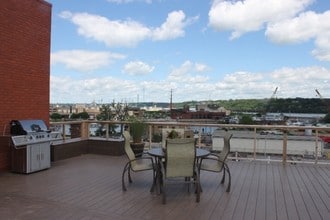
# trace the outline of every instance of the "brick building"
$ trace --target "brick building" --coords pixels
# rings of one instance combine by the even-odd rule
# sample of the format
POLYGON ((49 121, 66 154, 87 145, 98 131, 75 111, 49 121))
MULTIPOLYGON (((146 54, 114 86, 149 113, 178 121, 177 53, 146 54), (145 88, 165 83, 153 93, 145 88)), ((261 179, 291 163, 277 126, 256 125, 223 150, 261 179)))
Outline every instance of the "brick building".
POLYGON ((10 159, 10 152, 9 124, 12 119, 43 119, 47 124, 49 121, 49 91, 50 69, 50 43, 51 21, 51 4, 43 0, 0 0, 0 40, 1 44, 0 49, 0 101, 1 105, 0 110, 0 170, 8 170, 10 159))

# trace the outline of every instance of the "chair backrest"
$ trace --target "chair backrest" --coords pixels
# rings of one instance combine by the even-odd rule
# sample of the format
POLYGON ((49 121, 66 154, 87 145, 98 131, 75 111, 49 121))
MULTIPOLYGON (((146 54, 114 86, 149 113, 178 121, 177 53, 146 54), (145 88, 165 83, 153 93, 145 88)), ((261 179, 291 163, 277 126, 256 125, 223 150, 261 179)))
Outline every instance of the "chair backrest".
POLYGON ((166 162, 165 177, 189 177, 193 176, 195 163, 196 153, 195 142, 194 138, 186 138, 182 139, 166 139, 166 162))
POLYGON ((233 134, 229 132, 225 132, 223 139, 224 141, 224 145, 222 150, 219 155, 219 160, 220 158, 219 165, 221 168, 222 170, 223 164, 227 158, 230 152, 230 141, 233 135, 233 134))
POLYGON ((125 146, 124 147, 126 155, 127 156, 129 160, 134 160, 135 158, 136 160, 135 155, 130 145, 130 133, 128 131, 124 131, 123 134, 125 142, 125 146))

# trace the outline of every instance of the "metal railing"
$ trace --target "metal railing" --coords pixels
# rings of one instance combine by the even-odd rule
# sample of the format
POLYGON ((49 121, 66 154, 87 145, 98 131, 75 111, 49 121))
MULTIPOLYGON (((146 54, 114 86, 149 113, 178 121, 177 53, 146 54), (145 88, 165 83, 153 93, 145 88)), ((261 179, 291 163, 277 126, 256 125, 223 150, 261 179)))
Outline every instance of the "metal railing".
MULTIPOLYGON (((186 131, 185 135, 193 135, 196 139, 197 146, 217 151, 221 149, 221 131, 225 129, 229 130, 234 133, 231 143, 231 154, 229 158, 236 161, 244 160, 273 162, 292 163, 303 163, 330 164, 330 148, 329 143, 323 141, 321 136, 330 136, 330 127, 302 126, 264 125, 217 124, 193 122, 163 121, 152 121, 147 122, 148 128, 144 136, 146 149, 162 145, 162 129, 182 129, 186 131)), ((64 142, 68 139, 75 139, 78 141, 84 139, 100 139, 111 140, 120 138, 124 126, 129 124, 128 122, 108 121, 67 121, 63 122, 51 122, 51 129, 62 132, 64 142)))

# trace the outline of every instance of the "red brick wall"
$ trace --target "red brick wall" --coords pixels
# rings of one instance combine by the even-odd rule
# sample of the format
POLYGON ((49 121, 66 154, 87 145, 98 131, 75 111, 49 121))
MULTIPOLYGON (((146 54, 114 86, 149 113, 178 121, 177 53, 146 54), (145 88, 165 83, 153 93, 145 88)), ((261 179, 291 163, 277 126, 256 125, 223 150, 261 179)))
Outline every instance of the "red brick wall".
MULTIPOLYGON (((50 41, 51 19, 51 5, 45 1, 41 0, 1 0, 0 3, 0 132, 0 136, 9 135, 9 122, 13 119, 42 119, 49 124, 49 90, 50 68, 50 41)), ((8 164, 4 158, 0 158, 0 170, 8 168, 8 164)), ((6 146, 2 144, 0 147, 0 154, 3 157, 3 152, 7 152, 6 146)))

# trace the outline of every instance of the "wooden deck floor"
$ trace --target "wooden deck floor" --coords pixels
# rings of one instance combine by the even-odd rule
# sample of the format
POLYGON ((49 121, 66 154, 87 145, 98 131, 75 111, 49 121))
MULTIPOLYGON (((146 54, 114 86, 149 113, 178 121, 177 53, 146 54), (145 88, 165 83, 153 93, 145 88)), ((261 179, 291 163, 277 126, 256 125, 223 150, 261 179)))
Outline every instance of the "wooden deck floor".
POLYGON ((329 219, 330 199, 330 167, 326 165, 305 165, 301 164, 284 166, 278 163, 244 162, 229 162, 232 175, 232 186, 230 194, 225 192, 225 186, 220 184, 220 175, 215 173, 203 172, 201 178, 203 189, 200 203, 196 203, 194 193, 188 193, 184 186, 171 185, 166 205, 161 204, 161 196, 149 192, 152 177, 150 172, 133 173, 133 184, 128 185, 128 192, 121 192, 121 174, 126 158, 89 154, 53 163, 50 169, 27 175, 9 173, 0 173, 0 219, 111 219, 122 220, 135 219, 139 220, 156 219, 239 219, 276 219, 280 220, 291 219, 329 219))

